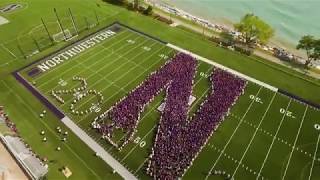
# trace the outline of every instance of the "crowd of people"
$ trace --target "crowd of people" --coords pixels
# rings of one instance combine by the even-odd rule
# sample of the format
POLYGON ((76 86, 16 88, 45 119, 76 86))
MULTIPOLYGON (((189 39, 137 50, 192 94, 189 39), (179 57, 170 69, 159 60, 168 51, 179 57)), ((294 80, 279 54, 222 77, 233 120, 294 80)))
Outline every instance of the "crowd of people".
POLYGON ((86 79, 81 77, 76 76, 72 78, 74 82, 75 81, 80 81, 81 85, 81 87, 76 87, 72 89, 68 90, 53 90, 51 91, 51 95, 59 102, 62 104, 66 103, 65 102, 64 99, 62 99, 60 95, 63 94, 75 94, 75 93, 83 91, 87 89, 87 84, 86 79))
POLYGON ((168 91, 165 109, 161 117, 160 123, 148 166, 148 174, 157 179, 176 179, 182 176, 186 170, 192 163, 194 159, 201 150, 209 138, 218 127, 228 113, 230 108, 242 93, 247 82, 225 71, 216 68, 211 77, 212 87, 212 92, 201 105, 200 109, 197 111, 192 119, 187 120, 188 112, 188 97, 190 97, 192 85, 188 83, 192 77, 178 77, 180 83, 174 83, 168 91))
POLYGON ((127 138, 123 139, 122 146, 125 145, 130 138, 135 133, 136 127, 140 118, 140 115, 146 105, 152 101, 156 95, 170 84, 181 83, 177 81, 173 83, 169 83, 174 79, 178 77, 189 76, 191 77, 189 79, 190 87, 192 87, 192 80, 195 73, 196 65, 197 63, 195 59, 187 54, 179 53, 170 61, 169 61, 162 67, 157 71, 152 73, 150 76, 135 89, 130 92, 129 95, 123 98, 106 112, 99 117, 95 119, 93 126, 97 129, 99 129, 102 134, 110 137, 112 134, 113 128, 119 128, 129 133, 129 137, 128 135, 127 138), (96 122, 100 120, 100 122, 102 118, 102 122, 98 126, 96 122), (111 119, 113 121, 108 122, 107 119, 111 119))
POLYGON ((18 133, 18 131, 16 127, 15 123, 12 122, 9 117, 4 111, 4 110, 3 106, 0 106, 0 120, 3 120, 6 125, 9 129, 15 133, 18 133))
POLYGON ((150 157, 147 169, 148 174, 156 179, 176 179, 182 176, 187 168, 189 167, 206 142, 228 113, 230 109, 237 99, 243 92, 247 82, 221 69, 215 69, 213 73, 210 77, 212 84, 212 92, 204 99, 206 99, 192 118, 188 119, 188 114, 189 106, 188 104, 189 98, 192 94, 193 80, 196 73, 197 60, 187 54, 179 53, 172 60, 168 62, 161 68, 152 74, 136 88, 107 111, 95 119, 94 127, 100 131, 109 141, 112 136, 114 128, 123 130, 128 133, 121 145, 112 144, 116 146, 120 149, 127 143, 135 132, 141 113, 146 105, 151 102, 160 91, 166 90, 165 106, 160 119, 157 133, 150 157))

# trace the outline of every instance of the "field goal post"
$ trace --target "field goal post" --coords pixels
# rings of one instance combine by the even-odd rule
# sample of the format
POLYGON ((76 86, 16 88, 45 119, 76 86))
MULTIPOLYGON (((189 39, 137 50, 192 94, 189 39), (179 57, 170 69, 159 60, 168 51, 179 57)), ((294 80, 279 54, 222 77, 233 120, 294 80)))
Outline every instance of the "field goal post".
POLYGON ((52 35, 52 39, 56 42, 67 41, 72 39, 78 35, 73 36, 70 30, 69 29, 65 29, 64 32, 61 31, 57 33, 52 35))

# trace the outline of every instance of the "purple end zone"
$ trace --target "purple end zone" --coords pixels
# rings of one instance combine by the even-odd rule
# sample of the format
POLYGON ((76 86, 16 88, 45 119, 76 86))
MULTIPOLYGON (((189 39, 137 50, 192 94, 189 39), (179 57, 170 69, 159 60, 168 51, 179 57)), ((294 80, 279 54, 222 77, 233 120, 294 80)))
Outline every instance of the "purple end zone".
POLYGON ((37 68, 35 68, 31 70, 28 72, 28 74, 30 77, 34 77, 41 73, 41 71, 37 68))
POLYGON ((48 108, 60 119, 64 118, 66 116, 54 105, 45 97, 36 89, 23 78, 18 72, 14 72, 13 74, 16 79, 23 85, 35 96, 48 108))

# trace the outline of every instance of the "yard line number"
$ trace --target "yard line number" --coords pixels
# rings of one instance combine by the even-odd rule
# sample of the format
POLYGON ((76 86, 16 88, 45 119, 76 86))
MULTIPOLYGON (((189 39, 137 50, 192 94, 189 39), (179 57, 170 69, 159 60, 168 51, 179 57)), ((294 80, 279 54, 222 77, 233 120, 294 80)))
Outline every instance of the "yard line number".
POLYGON ((130 44, 135 44, 135 41, 130 39, 126 41, 130 44))
POLYGON ((143 50, 148 51, 152 50, 151 49, 150 47, 145 46, 144 45, 143 50))
POLYGON ((249 98, 255 102, 258 103, 263 104, 263 102, 261 98, 255 95, 250 95, 249 98))
POLYGON ((60 79, 58 83, 59 85, 63 87, 67 85, 68 84, 65 80, 61 79, 60 79))
POLYGON ((168 59, 168 56, 164 54, 159 54, 159 57, 163 59, 168 59))
POLYGON ((142 138, 138 136, 138 138, 137 136, 134 140, 134 143, 139 145, 140 148, 143 148, 146 144, 146 143, 142 138))
POLYGON ((200 72, 200 76, 206 78, 210 77, 209 76, 209 74, 204 72, 200 72))
POLYGON ((292 114, 294 113, 290 111, 283 108, 280 108, 280 113, 286 115, 284 116, 289 117, 295 119, 296 118, 294 114, 292 114))

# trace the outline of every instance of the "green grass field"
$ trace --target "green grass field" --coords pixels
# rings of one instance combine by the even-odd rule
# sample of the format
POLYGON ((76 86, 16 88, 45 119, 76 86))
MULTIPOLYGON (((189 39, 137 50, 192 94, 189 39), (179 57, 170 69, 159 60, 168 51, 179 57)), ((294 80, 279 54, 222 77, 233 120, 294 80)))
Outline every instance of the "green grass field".
MULTIPOLYGON (((320 179, 320 152, 318 151, 320 135, 320 130, 314 126, 319 123, 320 111, 270 90, 249 82, 244 95, 240 97, 230 114, 212 137, 184 176, 183 179, 223 179, 223 176, 208 175, 209 172, 224 171, 237 179, 245 180, 252 179, 320 179)), ((52 90, 71 89, 80 85, 71 80, 75 75, 85 78, 88 83, 88 89, 94 89, 101 92, 105 98, 100 108, 104 111, 144 80, 149 74, 157 69, 173 56, 176 51, 155 40, 123 27, 123 30, 119 32, 94 48, 86 51, 58 66, 33 78, 28 76, 26 72, 36 66, 37 63, 21 71, 22 75, 31 82, 36 82, 36 88, 46 96, 80 127, 84 130, 120 162, 139 178, 144 179, 151 178, 146 175, 145 166, 147 158, 151 151, 156 130, 156 125, 159 120, 160 114, 156 109, 164 99, 164 93, 157 97, 144 111, 134 138, 135 141, 130 143, 120 152, 103 140, 90 126, 93 120, 100 112, 80 116, 72 114, 69 108, 74 97, 70 95, 63 96, 66 103, 61 104, 49 94, 52 90)), ((213 66, 199 61, 196 78, 194 83, 193 94, 197 99, 191 107, 190 115, 197 109, 209 90, 210 85, 207 76, 213 70, 213 66)), ((83 110, 88 109, 97 101, 95 96, 89 96, 79 102, 75 109, 83 110)))
MULTIPOLYGON (((50 160, 48 179, 64 179, 60 169, 64 166, 68 166, 74 174, 69 179, 121 179, 118 175, 112 173, 112 169, 100 159, 77 137, 51 112, 12 76, 11 72, 31 63, 66 45, 76 41, 90 33, 115 21, 119 21, 134 28, 186 49, 252 77, 293 93, 313 102, 320 103, 320 81, 299 73, 287 68, 254 56, 249 57, 218 47, 201 35, 183 29, 170 27, 149 17, 115 6, 104 3, 100 0, 57 0, 53 1, 33 0, 19 0, 23 8, 11 13, 0 13, 0 14, 11 22, 0 27, 0 105, 4 105, 7 113, 16 124, 22 137, 40 157, 46 157, 50 160), (52 8, 57 8, 64 27, 75 34, 68 12, 68 8, 72 9, 78 26, 82 31, 77 38, 49 46, 49 41, 41 24, 41 17, 45 20, 51 33, 54 34, 60 32, 52 8), (17 45, 18 43, 27 55, 38 49, 32 38, 38 41, 41 48, 41 52, 25 60, 17 45), (61 142, 61 134, 55 131, 57 126, 70 133, 67 142, 61 142), (102 23, 85 31, 88 25, 84 18, 93 26, 96 22, 94 9, 102 23), (41 129, 46 132, 47 142, 42 142, 41 129), (44 109, 48 112, 42 120, 39 115, 44 109), (56 151, 57 146, 62 148, 61 152, 56 151)), ((243 96, 239 99, 229 115, 205 147, 184 176, 184 179, 225 179, 217 176, 207 176, 210 171, 221 170, 233 175, 235 179, 256 179, 258 172, 266 179, 320 179, 319 149, 319 132, 315 128, 315 124, 319 124, 320 112, 312 108, 249 82, 243 96), (259 98, 263 103, 256 102, 259 98)), ((131 31, 125 30, 96 47, 85 52, 35 79, 37 88, 108 151, 138 177, 142 179, 147 179, 144 165, 152 147, 156 124, 159 120, 160 115, 156 109, 163 99, 163 93, 148 106, 143 114, 136 136, 142 139, 137 143, 129 143, 120 153, 100 138, 99 134, 90 128, 90 123, 97 114, 92 114, 82 117, 71 115, 69 107, 72 96, 65 96, 67 104, 62 106, 50 96, 49 92, 54 89, 74 87, 78 85, 71 80, 73 76, 80 75, 87 79, 89 88, 101 91, 105 99, 101 109, 105 110, 126 94, 173 55, 175 51, 154 40, 131 31), (126 40, 133 40, 136 44, 130 44, 126 40), (62 82, 66 82, 67 86, 61 87, 62 82), (151 51, 146 51, 144 47, 150 47, 151 51)), ((213 71, 211 65, 199 61, 193 92, 197 99, 194 103, 190 114, 196 110, 208 92, 209 82, 205 75, 213 71)), ((91 107, 91 103, 97 101, 93 96, 80 102, 80 109, 91 107)), ((0 6, 15 2, 11 0, 1 0, 0 6)), ((30 82, 34 80, 22 73, 30 82)))

